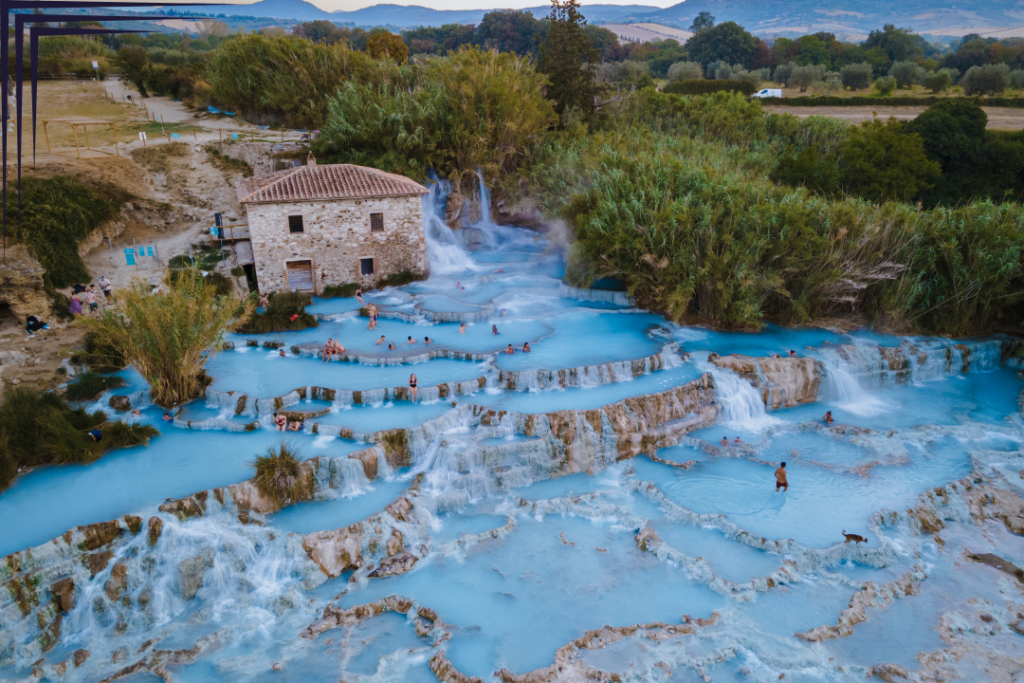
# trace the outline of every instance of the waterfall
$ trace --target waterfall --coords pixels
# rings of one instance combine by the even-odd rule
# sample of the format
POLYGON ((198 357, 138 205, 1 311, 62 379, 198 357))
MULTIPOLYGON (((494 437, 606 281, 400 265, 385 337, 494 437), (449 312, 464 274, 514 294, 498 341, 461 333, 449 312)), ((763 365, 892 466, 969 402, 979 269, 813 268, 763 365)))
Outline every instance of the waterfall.
POLYGON ((429 185, 429 193, 423 197, 424 234, 433 274, 455 274, 478 269, 468 253, 464 251, 452 230, 446 225, 444 220, 447 197, 450 191, 450 183, 445 180, 436 180, 429 185))
POLYGON ((348 458, 340 458, 342 473, 342 481, 341 496, 348 497, 359 495, 371 484, 366 476, 362 461, 360 460, 348 458))
POLYGON ((779 419, 767 415, 765 404, 759 391, 750 383, 729 370, 723 369, 706 362, 698 363, 698 368, 713 375, 715 382, 715 391, 716 401, 719 407, 719 422, 731 427, 747 431, 757 432, 779 423, 779 419))
POLYGON ((885 410, 887 404, 884 400, 872 395, 862 387, 853 373, 848 363, 839 357, 824 359, 825 372, 824 374, 825 392, 831 403, 841 410, 863 417, 878 415, 885 410))

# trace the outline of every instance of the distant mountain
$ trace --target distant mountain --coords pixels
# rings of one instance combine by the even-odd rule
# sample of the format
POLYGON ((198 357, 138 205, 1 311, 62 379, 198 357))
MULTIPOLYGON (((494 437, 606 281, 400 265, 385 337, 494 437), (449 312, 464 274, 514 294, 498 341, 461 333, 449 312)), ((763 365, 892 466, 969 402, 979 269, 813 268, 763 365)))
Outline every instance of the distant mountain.
MULTIPOLYGON (((437 10, 420 6, 405 6, 390 4, 380 4, 358 10, 327 12, 304 0, 260 0, 254 3, 242 5, 195 6, 174 7, 177 12, 194 12, 212 15, 270 17, 298 21, 327 20, 364 26, 390 26, 408 28, 423 26, 438 26, 451 23, 478 23, 489 10, 437 10)), ((659 7, 643 5, 605 5, 585 5, 581 10, 590 23, 599 23, 629 21, 632 17, 658 11, 659 7)), ((550 14, 550 6, 540 6, 527 9, 538 18, 550 14)))
POLYGON ((1007 28, 1024 26, 1024 0, 904 0, 895 3, 890 0, 830 0, 827 4, 817 0, 686 0, 671 7, 639 16, 634 20, 661 23, 679 28, 687 28, 699 12, 708 11, 716 17, 717 22, 735 21, 756 35, 764 37, 772 35, 802 35, 819 31, 830 31, 842 37, 858 37, 889 23, 924 34, 941 35, 957 35, 967 32, 985 33, 1007 28))

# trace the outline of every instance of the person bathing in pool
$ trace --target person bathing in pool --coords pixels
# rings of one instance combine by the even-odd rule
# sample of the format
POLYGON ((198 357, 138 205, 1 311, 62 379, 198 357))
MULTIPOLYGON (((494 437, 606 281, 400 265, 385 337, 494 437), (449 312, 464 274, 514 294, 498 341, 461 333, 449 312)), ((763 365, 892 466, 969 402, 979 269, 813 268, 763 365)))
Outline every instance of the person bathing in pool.
POLYGON ((328 338, 322 354, 322 358, 324 362, 328 362, 335 353, 334 343, 332 338, 328 338))
POLYGON ((523 344, 522 352, 525 353, 529 353, 531 352, 531 348, 528 342, 527 342, 523 344))
POLYGON ((464 334, 467 328, 467 324, 468 323, 464 322, 460 324, 459 331, 460 334, 464 334))
POLYGON ((511 355, 515 353, 515 350, 511 343, 509 343, 504 353, 508 355, 511 355))
POLYGON ((410 376, 408 384, 410 391, 410 401, 413 402, 416 400, 418 392, 418 381, 416 376, 413 372, 410 376))
POLYGON ((385 335, 381 335, 381 337, 374 343, 378 346, 382 344, 386 341, 386 339, 385 335))
POLYGON ((782 488, 783 492, 788 492, 788 482, 785 462, 781 462, 780 467, 775 470, 776 486, 776 493, 782 488))
POLYGON ((825 424, 829 425, 833 424, 834 420, 833 416, 831 411, 827 411, 825 415, 824 415, 822 419, 825 424))
POLYGON ((417 340, 413 339, 410 335, 409 337, 408 335, 406 344, 411 345, 417 343, 417 340))

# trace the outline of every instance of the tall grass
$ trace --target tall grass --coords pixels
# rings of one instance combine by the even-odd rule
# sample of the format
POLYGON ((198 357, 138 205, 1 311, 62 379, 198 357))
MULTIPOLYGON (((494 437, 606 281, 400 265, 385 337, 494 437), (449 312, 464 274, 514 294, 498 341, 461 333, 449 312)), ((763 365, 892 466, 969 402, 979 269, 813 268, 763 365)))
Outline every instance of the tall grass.
POLYGON ((828 123, 763 114, 758 106, 727 95, 686 99, 647 93, 609 117, 602 132, 554 142, 542 151, 529 177, 534 194, 545 198, 547 210, 564 216, 576 232, 566 277, 584 287, 598 277, 620 277, 639 302, 679 321, 734 328, 756 328, 768 320, 792 325, 833 317, 853 318, 900 330, 960 335, 1024 326, 1024 211, 1019 205, 984 202, 927 211, 902 203, 873 204, 853 198, 825 199, 803 190, 776 185, 767 177, 778 152, 797 138, 828 151, 842 141, 842 128, 828 123))
POLYGON ((108 376, 92 372, 86 372, 77 376, 67 387, 65 391, 65 397, 69 400, 74 401, 93 400, 109 389, 125 386, 125 381, 122 377, 108 376))
POLYGON ((201 396, 208 381, 203 370, 205 363, 218 347, 224 332, 238 315, 247 316, 251 310, 251 303, 244 303, 240 311, 238 302, 217 294, 215 287, 205 281, 199 271, 189 269, 166 278, 161 292, 151 293, 151 286, 141 281, 135 281, 130 287, 118 292, 116 311, 105 311, 99 319, 82 318, 82 322, 103 341, 113 348, 149 382, 151 395, 155 403, 167 408, 201 396))
POLYGON ((303 474, 298 452, 292 444, 282 443, 278 447, 270 446, 263 455, 257 457, 252 463, 255 470, 254 483, 261 495, 271 501, 278 509, 287 503, 303 499, 308 495, 310 484, 303 474))

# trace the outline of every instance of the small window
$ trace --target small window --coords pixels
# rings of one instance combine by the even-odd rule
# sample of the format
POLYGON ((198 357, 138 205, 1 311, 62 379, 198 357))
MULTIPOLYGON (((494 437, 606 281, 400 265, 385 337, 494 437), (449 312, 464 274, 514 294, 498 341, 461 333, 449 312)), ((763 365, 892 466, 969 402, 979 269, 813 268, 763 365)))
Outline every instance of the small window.
POLYGON ((361 275, 365 276, 374 274, 374 258, 360 258, 361 271, 361 275))
POLYGON ((371 213, 370 216, 371 232, 376 233, 384 231, 383 213, 371 213))
POLYGON ((303 217, 299 215, 288 216, 289 229, 290 233, 304 233, 303 217))

